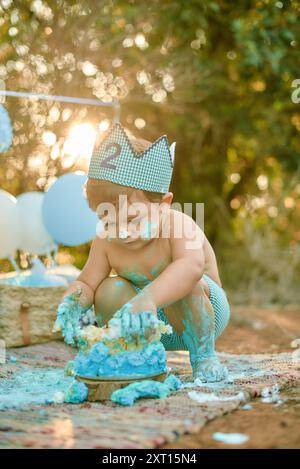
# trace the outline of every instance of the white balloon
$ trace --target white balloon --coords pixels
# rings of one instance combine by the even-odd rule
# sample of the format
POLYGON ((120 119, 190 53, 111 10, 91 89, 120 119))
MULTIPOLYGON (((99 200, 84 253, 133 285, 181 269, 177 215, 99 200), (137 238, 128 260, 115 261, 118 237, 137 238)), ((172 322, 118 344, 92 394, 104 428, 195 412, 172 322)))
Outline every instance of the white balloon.
POLYGON ((40 192, 26 192, 17 197, 19 218, 20 222, 20 238, 19 249, 27 252, 33 254, 41 255, 46 254, 51 250, 55 249, 55 243, 45 227, 42 218, 42 206, 44 198, 44 193, 40 192))
POLYGON ((19 239, 19 230, 17 202, 16 198, 7 192, 0 189, 0 258, 6 258, 10 256, 14 256, 15 251, 18 249, 19 239))

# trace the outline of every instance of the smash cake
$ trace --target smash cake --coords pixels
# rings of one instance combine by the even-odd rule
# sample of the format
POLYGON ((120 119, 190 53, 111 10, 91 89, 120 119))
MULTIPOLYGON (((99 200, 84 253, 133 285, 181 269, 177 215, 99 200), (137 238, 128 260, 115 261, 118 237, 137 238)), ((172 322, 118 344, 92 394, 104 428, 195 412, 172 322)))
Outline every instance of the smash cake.
POLYGON ((154 327, 152 333, 147 339, 141 338, 137 341, 132 340, 126 341, 121 335, 121 320, 115 315, 108 323, 108 325, 103 327, 97 327, 93 325, 89 325, 81 329, 78 335, 78 345, 80 350, 76 357, 67 364, 65 372, 68 375, 99 379, 136 379, 155 376, 168 372, 167 367, 166 352, 163 345, 160 341, 161 333, 170 334, 172 330, 171 326, 166 324, 162 321, 155 317, 154 320, 154 327))
POLYGON ((109 347, 103 343, 99 342, 93 346, 88 353, 82 351, 78 353, 74 361, 74 371, 76 375, 89 378, 97 378, 137 379, 143 377, 149 377, 158 375, 167 371, 166 362, 166 353, 162 343, 151 343, 144 346, 140 349, 130 351, 126 350, 113 353, 109 347))

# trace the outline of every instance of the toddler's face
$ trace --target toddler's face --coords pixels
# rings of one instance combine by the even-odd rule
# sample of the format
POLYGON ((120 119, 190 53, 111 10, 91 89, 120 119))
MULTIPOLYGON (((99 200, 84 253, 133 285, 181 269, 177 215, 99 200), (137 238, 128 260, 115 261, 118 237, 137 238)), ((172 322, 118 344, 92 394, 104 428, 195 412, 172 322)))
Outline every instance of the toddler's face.
POLYGON ((135 191, 130 198, 123 196, 121 201, 119 198, 119 204, 118 209, 114 206, 106 208, 105 213, 97 210, 98 216, 102 223, 97 235, 110 241, 130 247, 134 247, 149 243, 154 238, 159 237, 162 220, 165 209, 169 206, 163 200, 161 204, 150 202, 141 191, 135 191))

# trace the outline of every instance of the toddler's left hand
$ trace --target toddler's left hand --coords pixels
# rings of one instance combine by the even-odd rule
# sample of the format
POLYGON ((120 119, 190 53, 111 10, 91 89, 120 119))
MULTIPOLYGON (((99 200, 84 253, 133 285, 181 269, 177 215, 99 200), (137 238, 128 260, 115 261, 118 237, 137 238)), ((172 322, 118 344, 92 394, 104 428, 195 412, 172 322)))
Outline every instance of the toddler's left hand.
POLYGON ((157 307, 153 300, 149 294, 143 290, 129 301, 127 304, 129 304, 130 302, 131 308, 131 312, 134 314, 139 314, 148 311, 157 316, 157 307))
POLYGON ((121 321, 122 336, 128 340, 132 339, 138 341, 138 339, 147 339, 154 333, 157 322, 157 308, 151 297, 146 294, 141 292, 123 306, 115 315, 115 317, 119 317, 121 321))

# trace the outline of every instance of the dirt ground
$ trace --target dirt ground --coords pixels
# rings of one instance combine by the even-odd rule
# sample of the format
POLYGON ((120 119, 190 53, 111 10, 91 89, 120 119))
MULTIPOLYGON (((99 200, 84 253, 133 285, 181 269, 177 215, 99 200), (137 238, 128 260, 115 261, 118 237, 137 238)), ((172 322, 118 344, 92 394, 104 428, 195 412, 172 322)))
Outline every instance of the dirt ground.
MULTIPOLYGON (((253 407, 249 410, 239 409, 229 414, 209 422, 199 433, 192 435, 187 435, 174 442, 164 446, 164 448, 206 448, 210 449, 243 448, 275 449, 284 448, 300 448, 300 382, 298 387, 281 393, 284 403, 279 406, 272 404, 265 404, 258 400, 250 402, 253 407), (248 442, 239 445, 219 443, 213 440, 212 436, 214 432, 235 433, 243 433, 249 436, 248 442)), ((230 324, 217 343, 217 350, 234 353, 257 353, 294 351, 290 345, 291 341, 300 337, 300 306, 290 306, 283 308, 273 308, 261 309, 253 307, 234 307, 230 324)))

